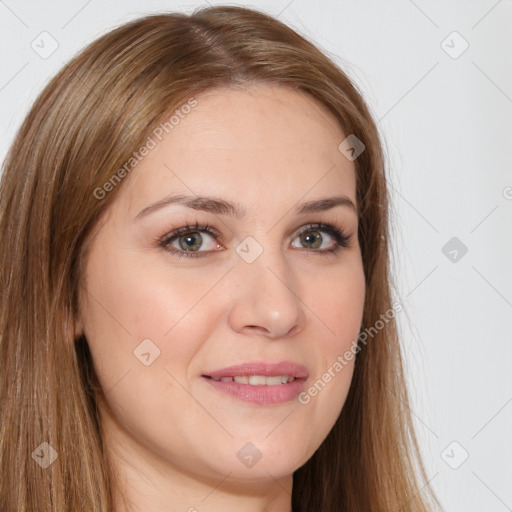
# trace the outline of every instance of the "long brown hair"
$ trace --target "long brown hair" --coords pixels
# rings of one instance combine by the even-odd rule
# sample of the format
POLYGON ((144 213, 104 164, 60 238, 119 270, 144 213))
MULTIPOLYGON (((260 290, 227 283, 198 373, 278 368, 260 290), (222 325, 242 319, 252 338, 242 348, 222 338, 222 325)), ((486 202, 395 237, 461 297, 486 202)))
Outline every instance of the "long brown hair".
MULTIPOLYGON (((384 160, 378 132, 361 94, 336 64, 295 31, 266 14, 245 8, 219 6, 197 10, 192 14, 159 14, 135 20, 102 36, 69 62, 41 93, 21 126, 4 164, 0 188, 0 233, 1 247, 0 380, 0 508, 6 512, 93 511, 109 512, 113 506, 114 476, 104 451, 96 403, 98 385, 85 338, 75 340, 74 321, 78 312, 82 270, 87 245, 100 218, 117 195, 122 183, 99 199, 95 192, 114 176, 166 116, 195 95, 214 87, 241 87, 254 83, 285 84, 317 99, 333 113, 346 135, 354 134, 366 147, 355 162, 359 211, 359 237, 366 280, 366 295, 362 331, 375 325, 381 315, 392 308, 392 286, 389 268, 388 205, 384 160), (35 462, 37 456, 50 458, 48 445, 54 448, 57 459, 45 469, 35 462)), ((292 500, 293 511, 318 512, 427 511, 422 480, 426 480, 410 416, 395 319, 391 318, 366 342, 359 345, 350 392, 336 424, 316 453, 294 473, 292 500)))

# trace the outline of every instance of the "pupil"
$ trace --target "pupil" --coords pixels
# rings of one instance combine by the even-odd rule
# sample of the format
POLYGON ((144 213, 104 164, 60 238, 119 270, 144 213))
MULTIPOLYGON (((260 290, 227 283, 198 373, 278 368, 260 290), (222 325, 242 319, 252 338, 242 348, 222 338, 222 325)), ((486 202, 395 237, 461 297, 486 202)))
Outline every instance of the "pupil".
POLYGON ((196 233, 185 235, 180 238, 180 247, 184 250, 188 251, 198 249, 201 245, 202 239, 200 233, 194 232, 196 233))
POLYGON ((321 236, 318 231, 311 231, 306 233, 308 233, 309 234, 304 234, 302 235, 303 241, 303 243, 308 244, 314 244, 314 248, 318 248, 321 244, 321 236), (312 233, 317 233, 315 234, 310 234, 312 233))

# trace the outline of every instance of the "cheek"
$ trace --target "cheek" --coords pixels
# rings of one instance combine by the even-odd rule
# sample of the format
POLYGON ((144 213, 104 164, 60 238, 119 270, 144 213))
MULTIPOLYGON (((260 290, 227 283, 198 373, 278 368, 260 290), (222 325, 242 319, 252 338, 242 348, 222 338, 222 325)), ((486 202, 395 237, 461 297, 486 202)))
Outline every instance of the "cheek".
MULTIPOLYGON (((110 425, 110 431, 120 424, 142 444, 157 453, 165 453, 167 457, 187 460, 197 447, 203 425, 219 429, 214 433, 222 438, 225 433, 211 418, 188 391, 187 374, 189 364, 214 328, 217 319, 206 296, 219 277, 215 275, 201 277, 194 274, 193 281, 184 275, 171 275, 161 267, 146 265, 143 271, 132 271, 134 262, 116 260, 117 265, 97 266, 89 272, 87 288, 88 296, 84 328, 98 377, 108 408, 103 411, 103 420, 110 425)), ((207 452, 206 446, 201 446, 202 452, 207 452)))
POLYGON ((342 352, 344 352, 356 343, 358 335, 360 331, 362 322, 365 297, 365 280, 363 270, 355 268, 354 271, 348 272, 339 282, 339 286, 331 286, 326 298, 326 318, 329 319, 331 331, 334 331, 332 342, 326 344, 325 353, 330 355, 330 364, 334 361, 333 356, 337 356, 342 352))
POLYGON ((365 279, 363 266, 360 258, 354 258, 345 265, 341 265, 337 268, 333 268, 331 272, 320 273, 316 281, 317 285, 308 295, 307 302, 312 314, 316 316, 322 326, 323 334, 318 341, 323 349, 319 352, 324 356, 322 362, 324 367, 331 365, 339 354, 348 349, 357 339, 362 323, 365 295, 365 279))
POLYGON ((120 350, 133 349, 145 339, 150 339, 163 350, 173 337, 173 345, 187 342, 187 346, 192 346, 194 341, 192 336, 187 336, 183 329, 201 329, 208 324, 208 312, 204 316, 204 321, 194 324, 189 321, 200 303, 207 295, 221 275, 217 276, 218 272, 207 272, 201 269, 176 269, 172 272, 160 262, 152 264, 144 264, 144 258, 134 255, 130 258, 119 258, 109 263, 98 254, 93 262, 105 261, 105 264, 91 265, 87 278, 87 310, 85 316, 91 340, 101 340, 102 345, 112 342, 120 350), (120 347, 116 341, 124 340, 120 347))
POLYGON ((107 260, 107 256, 98 251, 91 263, 87 277, 87 296, 84 329, 100 384, 112 407, 122 406, 124 412, 119 414, 130 424, 129 411, 147 410, 146 417, 163 412, 164 404, 158 402, 154 389, 175 397, 174 404, 180 404, 175 408, 167 404, 167 409, 176 412, 189 405, 190 400, 179 386, 187 381, 190 363, 214 330, 223 309, 216 306, 209 293, 225 272, 207 272, 201 269, 171 271, 160 263, 143 265, 136 257, 107 260), (140 404, 138 397, 144 397, 144 405, 140 404), (122 392, 117 399, 117 391, 122 392))
POLYGON ((311 377, 307 387, 299 397, 299 403, 303 406, 318 429, 317 441, 323 440, 334 424, 345 402, 352 378, 356 353, 356 345, 362 322, 365 296, 365 279, 362 261, 355 259, 351 265, 342 266, 330 275, 325 275, 315 292, 310 294, 308 305, 320 321, 316 325, 323 334, 316 339, 314 353, 317 357, 317 372, 311 377))

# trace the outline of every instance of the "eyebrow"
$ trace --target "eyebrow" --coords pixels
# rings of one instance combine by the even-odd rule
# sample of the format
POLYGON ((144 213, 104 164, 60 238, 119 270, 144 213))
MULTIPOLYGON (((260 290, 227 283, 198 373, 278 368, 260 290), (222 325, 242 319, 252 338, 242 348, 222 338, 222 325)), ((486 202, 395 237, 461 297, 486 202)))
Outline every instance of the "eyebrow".
MULTIPOLYGON (((214 197, 200 196, 175 195, 167 197, 146 207, 138 213, 134 220, 136 221, 147 216, 152 213, 170 205, 178 204, 192 209, 216 214, 233 216, 238 219, 243 219, 246 215, 246 210, 239 204, 214 197)), ((335 207, 340 206, 348 207, 357 214, 357 209, 353 201, 349 198, 345 196, 335 196, 307 202, 300 205, 295 209, 295 213, 301 215, 314 212, 326 211, 335 207)))

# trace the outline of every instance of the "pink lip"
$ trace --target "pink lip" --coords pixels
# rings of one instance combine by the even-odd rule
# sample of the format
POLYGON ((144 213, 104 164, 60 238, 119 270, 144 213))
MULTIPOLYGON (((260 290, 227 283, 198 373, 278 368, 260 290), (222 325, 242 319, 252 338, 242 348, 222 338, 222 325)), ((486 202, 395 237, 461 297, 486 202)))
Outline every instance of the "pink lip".
POLYGON ((302 390, 309 375, 307 368, 301 365, 285 361, 277 363, 250 362, 209 372, 202 376, 210 385, 219 391, 246 402, 262 405, 269 405, 283 403, 294 399, 302 390), (271 376, 284 375, 293 376, 295 380, 286 384, 268 385, 258 385, 242 384, 234 381, 228 382, 217 381, 212 378, 243 376, 255 376, 253 375, 271 376))

